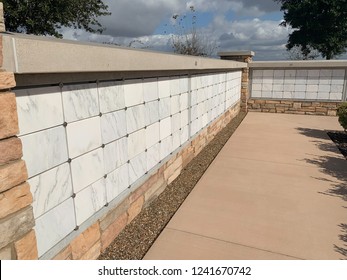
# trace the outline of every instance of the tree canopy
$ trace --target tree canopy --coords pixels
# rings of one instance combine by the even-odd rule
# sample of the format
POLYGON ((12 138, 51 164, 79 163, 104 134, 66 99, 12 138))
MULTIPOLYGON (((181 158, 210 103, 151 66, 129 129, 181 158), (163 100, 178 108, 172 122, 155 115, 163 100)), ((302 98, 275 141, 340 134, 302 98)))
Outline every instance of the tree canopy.
POLYGON ((62 34, 58 31, 62 27, 70 27, 83 29, 89 32, 100 33, 104 30, 97 17, 111 14, 107 11, 108 6, 104 4, 102 0, 16 0, 2 0, 4 7, 4 13, 6 30, 13 32, 18 32, 39 35, 52 35, 61 38, 62 34))
POLYGON ((287 46, 288 51, 294 47, 300 47, 303 55, 308 56, 312 50, 317 50, 325 59, 331 59, 345 52, 347 47, 347 7, 346 0, 273 0, 281 3, 281 11, 284 11, 284 20, 282 23, 283 26, 291 26, 294 30, 289 36, 287 46))

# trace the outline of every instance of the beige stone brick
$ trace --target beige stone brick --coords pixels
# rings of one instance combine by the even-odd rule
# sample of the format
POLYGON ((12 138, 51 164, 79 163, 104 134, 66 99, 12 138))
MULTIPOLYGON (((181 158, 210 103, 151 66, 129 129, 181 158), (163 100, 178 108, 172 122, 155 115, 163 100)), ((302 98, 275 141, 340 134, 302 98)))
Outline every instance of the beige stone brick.
POLYGON ((1 249, 0 250, 0 260, 11 260, 15 259, 13 253, 12 247, 10 246, 6 246, 8 247, 5 247, 1 249))
POLYGON ((293 108, 296 109, 301 109, 302 105, 301 107, 302 104, 298 102, 294 102, 293 104, 293 108))
POLYGON ((275 108, 275 104, 265 104, 261 107, 263 108, 270 109, 275 108))
POLYGON ((72 250, 70 245, 69 245, 65 248, 54 257, 53 260, 72 260, 72 250))
POLYGON ((96 260, 100 254, 101 252, 101 244, 102 243, 98 242, 92 246, 83 256, 81 256, 79 260, 96 260))
POLYGON ((26 166, 24 161, 22 160, 18 160, 2 166, 0 166, 0 192, 3 192, 11 188, 24 182, 28 177, 26 166))
POLYGON ((278 100, 266 100, 266 102, 264 103, 269 104, 280 104, 280 101, 278 100))
POLYGON ((14 243, 14 246, 18 260, 34 260, 38 259, 37 243, 35 231, 33 230, 32 230, 22 238, 14 243))
POLYGON ((128 222, 128 214, 126 213, 122 213, 121 215, 117 217, 118 218, 112 222, 106 229, 102 231, 101 236, 101 250, 104 251, 113 241, 126 226, 128 222))
POLYGON ((144 195, 151 187, 158 178, 158 173, 156 173, 153 175, 144 183, 130 194, 129 198, 129 202, 130 204, 137 200, 140 196, 144 195))
POLYGON ((265 100, 261 100, 257 99, 256 101, 255 99, 255 104, 265 104, 266 101, 265 100))
POLYGON ((291 105, 294 103, 291 101, 281 101, 281 104, 291 105))
POLYGON ((337 111, 335 110, 328 110, 327 115, 330 116, 336 116, 337 115, 337 111))
POLYGON ((100 232, 99 221, 91 226, 70 243, 72 251, 72 258, 76 260, 80 259, 83 255, 89 251, 89 249, 93 247, 100 239, 100 232))
POLYGON ((6 138, 12 136, 13 136, 19 133, 18 122, 18 118, 16 104, 15 94, 7 92, 8 93, 1 93, 0 91, 0 113, 1 111, 0 118, 0 139, 6 138))
MULTIPOLYGON (((182 169, 183 163, 182 156, 179 156, 181 157, 176 158, 174 162, 173 162, 168 166, 167 167, 164 172, 164 179, 167 180, 178 170, 179 170, 179 173, 182 169)), ((206 141, 205 139, 204 141, 206 141)))
POLYGON ((0 248, 4 247, 17 240, 26 234, 31 231, 35 224, 32 207, 30 206, 24 209, 19 211, 14 214, 10 215, 10 216, 0 220, 0 248))
POLYGON ((0 90, 10 89, 15 87, 16 85, 14 74, 15 73, 9 72, 7 72, 3 71, 5 72, 0 72, 0 90))
POLYGON ((303 102, 302 105, 302 107, 311 107, 312 106, 312 102, 303 102))
POLYGON ((108 227, 116 221, 119 217, 125 213, 127 213, 127 211, 130 206, 129 200, 130 199, 126 198, 116 207, 112 210, 111 210, 104 216, 99 220, 101 231, 105 231, 108 227))
POLYGON ((328 111, 328 109, 327 108, 317 107, 316 110, 316 112, 320 112, 327 113, 328 111))
POLYGON ((131 204, 127 212, 128 212, 128 224, 140 213, 144 204, 144 196, 141 196, 135 201, 131 204))
POLYGON ((167 182, 165 181, 164 176, 163 174, 158 174, 157 180, 152 184, 150 189, 148 189, 144 195, 144 199, 146 203, 146 205, 152 201, 154 195, 155 197, 158 195, 157 191, 162 188, 165 189, 166 185, 167 187, 167 182))
POLYGON ((20 139, 16 137, 11 137, 11 138, 0 140, 0 165, 3 165, 11 161, 13 161, 21 158, 22 156, 22 144, 20 139))
POLYGON ((1 219, 26 207, 32 203, 33 199, 32 195, 30 191, 30 187, 28 183, 24 183, 20 185, 6 191, 7 192, 0 193, 0 206, 1 204, 0 213, 0 219, 1 219))

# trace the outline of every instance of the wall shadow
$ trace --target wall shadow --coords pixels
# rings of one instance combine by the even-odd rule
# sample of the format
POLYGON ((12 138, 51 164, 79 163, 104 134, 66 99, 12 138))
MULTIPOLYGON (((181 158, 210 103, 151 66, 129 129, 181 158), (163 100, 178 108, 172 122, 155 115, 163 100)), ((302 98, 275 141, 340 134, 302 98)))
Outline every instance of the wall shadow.
MULTIPOLYGON (((322 151, 328 152, 326 156, 321 156, 313 155, 309 158, 305 158, 304 161, 317 166, 323 174, 327 174, 334 179, 330 180, 322 177, 313 177, 315 179, 328 182, 330 186, 329 188, 319 194, 337 197, 347 201, 347 161, 342 154, 334 142, 330 138, 327 133, 328 131, 300 127, 296 129, 303 135, 313 139, 310 141, 315 144, 322 151)), ((334 244, 334 250, 340 254, 344 260, 347 256, 347 223, 342 223, 337 225, 340 229, 341 235, 340 233, 339 238, 343 243, 343 247, 334 244)))

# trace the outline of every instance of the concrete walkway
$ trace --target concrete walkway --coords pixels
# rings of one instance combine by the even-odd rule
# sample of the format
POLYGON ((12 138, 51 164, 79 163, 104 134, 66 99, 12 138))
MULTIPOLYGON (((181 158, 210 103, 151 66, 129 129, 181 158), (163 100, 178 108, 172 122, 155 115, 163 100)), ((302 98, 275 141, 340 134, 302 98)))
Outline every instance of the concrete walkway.
POLYGON ((341 130, 336 117, 329 117, 289 115, 280 114, 249 113, 234 135, 232 136, 146 255, 144 259, 331 259, 347 259, 347 162, 327 135, 325 130, 341 130))

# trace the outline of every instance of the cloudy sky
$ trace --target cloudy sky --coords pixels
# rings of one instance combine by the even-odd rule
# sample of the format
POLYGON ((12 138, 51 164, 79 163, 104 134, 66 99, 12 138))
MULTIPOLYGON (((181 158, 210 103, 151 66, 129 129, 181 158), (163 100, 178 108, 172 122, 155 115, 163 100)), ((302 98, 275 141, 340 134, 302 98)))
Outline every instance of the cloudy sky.
POLYGON ((242 50, 251 50, 256 52, 255 60, 280 60, 287 59, 285 47, 289 30, 279 25, 283 17, 279 4, 271 0, 193 0, 189 1, 177 0, 104 0, 112 15, 99 19, 106 29, 102 35, 90 34, 80 30, 63 30, 64 38, 85 41, 114 43, 126 46, 141 47, 163 51, 172 51, 170 40, 174 34, 183 29, 172 26, 175 22, 171 19, 173 15, 189 15, 182 25, 187 29, 191 28, 191 13, 189 7, 194 6, 198 31, 206 41, 211 42, 218 47, 217 51, 242 50))

